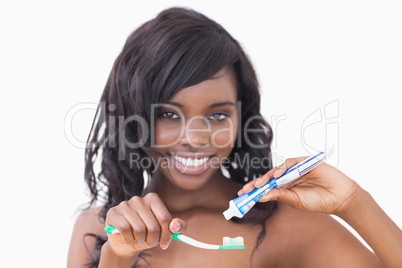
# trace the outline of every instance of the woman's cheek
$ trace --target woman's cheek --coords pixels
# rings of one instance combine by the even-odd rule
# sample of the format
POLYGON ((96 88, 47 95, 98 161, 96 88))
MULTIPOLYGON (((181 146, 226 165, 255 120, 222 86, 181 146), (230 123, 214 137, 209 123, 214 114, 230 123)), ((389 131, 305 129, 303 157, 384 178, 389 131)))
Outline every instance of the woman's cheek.
POLYGON ((230 150, 232 149, 236 140, 237 134, 237 121, 230 120, 225 123, 224 126, 220 126, 213 129, 212 135, 211 138, 212 146, 213 146, 220 149, 227 148, 230 150))
POLYGON ((168 124, 161 122, 155 124, 154 139, 155 145, 158 145, 159 148, 164 148, 172 146, 178 143, 179 141, 180 136, 181 132, 180 133, 181 128, 172 124, 168 124))

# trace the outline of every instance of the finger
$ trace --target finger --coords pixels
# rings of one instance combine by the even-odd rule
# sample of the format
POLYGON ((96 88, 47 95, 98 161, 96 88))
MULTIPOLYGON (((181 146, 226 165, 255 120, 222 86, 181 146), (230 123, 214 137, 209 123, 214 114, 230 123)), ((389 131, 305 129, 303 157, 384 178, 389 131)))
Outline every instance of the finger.
POLYGON ((281 188, 285 189, 289 189, 293 187, 303 183, 307 181, 309 179, 305 177, 305 175, 302 176, 290 182, 285 185, 281 186, 281 188))
POLYGON ((309 157, 304 157, 288 158, 283 164, 279 166, 273 177, 276 178, 282 176, 285 171, 297 164, 308 158, 309 157))
POLYGON ((179 218, 174 218, 170 223, 169 228, 172 233, 180 233, 184 232, 187 228, 187 222, 179 218))
POLYGON ((257 188, 260 188, 273 179, 282 176, 284 172, 298 163, 302 162, 304 160, 309 157, 299 157, 295 158, 288 158, 283 164, 278 167, 273 168, 265 174, 262 176, 244 185, 242 189, 238 191, 238 196, 248 193, 252 191, 257 188))
MULTIPOLYGON (((132 207, 130 203, 133 201, 131 199, 129 202, 127 201, 122 202, 119 206, 120 210, 121 210, 124 217, 130 224, 131 231, 133 238, 133 240, 129 242, 127 241, 128 243, 132 242, 136 242, 139 245, 145 242, 146 236, 146 226, 141 218, 138 214, 138 208, 132 207)), ((141 199, 141 198, 137 196, 138 197, 132 198, 135 199, 141 199)))
POLYGON ((257 188, 259 188, 261 187, 273 179, 275 175, 278 171, 279 167, 274 167, 260 178, 256 179, 255 185, 253 185, 257 188))
MULTIPOLYGON (((135 240, 134 239, 130 222, 123 216, 117 208, 112 208, 108 211, 105 223, 107 225, 105 226, 110 225, 114 226, 118 231, 119 229, 121 239, 126 243, 130 243, 135 240)), ((109 238, 114 239, 115 239, 116 235, 108 235, 109 238)))
POLYGON ((277 170, 278 169, 277 167, 272 169, 262 176, 244 185, 242 189, 238 191, 238 196, 248 193, 252 191, 256 188, 262 187, 264 185, 271 180, 272 180, 273 176, 273 175, 277 170))
POLYGON ((257 179, 255 180, 254 180, 244 185, 242 189, 241 189, 243 193, 244 195, 244 193, 248 193, 255 189, 256 187, 255 188, 255 183, 257 179))
POLYGON ((273 200, 284 202, 292 206, 293 207, 300 208, 301 206, 300 200, 296 193, 292 191, 286 190, 288 189, 278 188, 274 188, 262 197, 259 201, 260 202, 265 202, 273 200))
POLYGON ((244 194, 246 193, 242 190, 244 189, 240 189, 237 194, 239 196, 243 195, 244 194))
POLYGON ((125 217, 129 223, 130 223, 133 237, 134 237, 133 242, 137 243, 139 245, 143 244, 145 242, 146 238, 146 226, 140 216, 138 215, 136 211, 130 211, 124 215, 126 216, 125 217))
POLYGON ((160 243, 160 247, 164 250, 166 250, 171 242, 172 238, 172 237, 171 233, 169 229, 169 225, 172 219, 172 217, 168 210, 160 198, 155 193, 155 196, 151 196, 150 199, 150 205, 151 209, 157 220, 161 228, 160 238, 159 243, 160 243))
MULTIPOLYGON (((139 197, 137 198, 132 198, 130 204, 137 213, 140 218, 145 226, 146 234, 145 241, 150 247, 154 247, 159 244, 160 235, 161 231, 161 227, 158 222, 150 207, 147 201, 139 197)), ((139 229, 140 233, 143 232, 139 229)))

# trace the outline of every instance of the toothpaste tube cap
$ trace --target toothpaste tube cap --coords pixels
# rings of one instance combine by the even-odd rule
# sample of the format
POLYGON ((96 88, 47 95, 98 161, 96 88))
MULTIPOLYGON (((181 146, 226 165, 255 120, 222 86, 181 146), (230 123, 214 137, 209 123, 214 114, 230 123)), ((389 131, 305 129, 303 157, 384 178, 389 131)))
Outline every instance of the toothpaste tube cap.
POLYGON ((227 210, 223 212, 223 214, 226 220, 227 220, 231 219, 234 215, 232 211, 229 209, 227 209, 227 210))
POLYGON ((229 207, 225 212, 224 210, 223 214, 226 220, 228 220, 232 218, 234 216, 239 217, 237 218, 242 218, 243 216, 243 215, 236 206, 233 201, 232 199, 229 203, 229 207))

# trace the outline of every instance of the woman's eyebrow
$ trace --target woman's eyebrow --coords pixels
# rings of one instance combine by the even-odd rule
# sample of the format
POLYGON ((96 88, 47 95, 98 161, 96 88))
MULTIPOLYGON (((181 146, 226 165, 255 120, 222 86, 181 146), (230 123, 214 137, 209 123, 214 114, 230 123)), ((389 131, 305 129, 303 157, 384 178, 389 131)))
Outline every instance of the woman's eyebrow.
POLYGON ((228 101, 223 102, 215 103, 209 106, 208 108, 213 108, 215 107, 228 105, 235 106, 235 103, 228 101))
MULTIPOLYGON (((223 101, 225 102, 220 102, 212 104, 209 106, 208 107, 208 108, 212 108, 222 106, 228 105, 235 106, 235 103, 228 101, 223 101)), ((183 105, 179 103, 175 102, 168 101, 166 102, 165 103, 165 104, 169 104, 174 106, 183 107, 183 105)))

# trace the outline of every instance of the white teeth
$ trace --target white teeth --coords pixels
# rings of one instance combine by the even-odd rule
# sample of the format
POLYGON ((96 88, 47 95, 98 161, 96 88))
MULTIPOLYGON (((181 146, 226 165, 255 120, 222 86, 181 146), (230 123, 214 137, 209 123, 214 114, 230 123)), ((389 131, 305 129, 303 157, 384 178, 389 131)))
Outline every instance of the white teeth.
POLYGON ((199 166, 205 163, 209 158, 210 157, 206 157, 199 159, 195 159, 179 157, 180 156, 173 155, 174 158, 178 161, 184 165, 188 166, 192 166, 194 167, 199 166))

